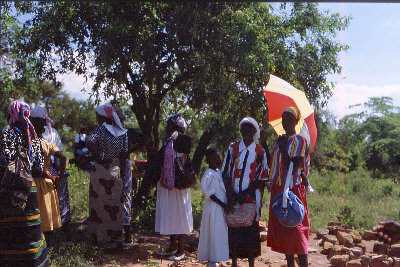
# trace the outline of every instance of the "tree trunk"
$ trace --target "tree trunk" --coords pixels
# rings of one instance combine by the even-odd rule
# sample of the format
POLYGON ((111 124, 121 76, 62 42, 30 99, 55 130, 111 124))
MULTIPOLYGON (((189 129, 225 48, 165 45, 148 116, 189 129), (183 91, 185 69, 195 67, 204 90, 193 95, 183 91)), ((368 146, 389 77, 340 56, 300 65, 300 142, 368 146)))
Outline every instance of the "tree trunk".
POLYGON ((215 132, 217 128, 216 125, 212 125, 207 129, 205 130, 199 140, 199 142, 193 155, 193 157, 192 161, 194 170, 197 175, 199 175, 200 170, 203 159, 208 146, 211 142, 215 135, 215 132))
MULTIPOLYGON (((154 164, 162 164, 158 162, 157 154, 153 154, 148 158, 149 162, 149 166, 140 185, 137 193, 133 199, 133 208, 134 206, 132 217, 135 218, 140 210, 143 210, 143 205, 145 202, 144 200, 148 198, 151 191, 156 185, 159 177, 152 177, 154 164)), ((205 152, 212 139, 215 135, 215 132, 217 128, 216 125, 212 125, 204 131, 200 139, 193 156, 193 165, 196 175, 199 175, 201 164, 205 154, 205 152)))

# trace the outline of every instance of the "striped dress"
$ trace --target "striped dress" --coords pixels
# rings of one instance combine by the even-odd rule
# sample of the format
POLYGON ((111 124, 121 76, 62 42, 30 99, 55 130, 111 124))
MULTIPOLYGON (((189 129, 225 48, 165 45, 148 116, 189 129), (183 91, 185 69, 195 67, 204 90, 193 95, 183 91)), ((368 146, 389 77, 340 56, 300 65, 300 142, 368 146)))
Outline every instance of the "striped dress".
MULTIPOLYGON (((288 137, 287 148, 289 158, 302 158, 298 171, 293 177, 294 184, 291 191, 297 195, 303 203, 305 207, 305 215, 302 224, 292 228, 286 227, 280 224, 278 220, 272 212, 271 207, 272 200, 270 202, 268 229, 267 244, 273 251, 289 255, 298 254, 308 254, 308 242, 310 227, 308 212, 306 193, 306 189, 302 182, 300 174, 302 173, 306 176, 308 175, 309 163, 308 146, 305 138, 299 135, 295 135, 288 137)), ((277 141, 272 152, 271 171, 272 184, 271 189, 271 200, 284 190, 287 166, 288 165, 280 151, 278 142, 277 141)))
MULTIPOLYGON (((23 212, 17 215, 13 214, 12 210, 9 214, 2 212, 0 219, 0 266, 20 267, 43 266, 48 266, 49 262, 47 256, 47 249, 45 240, 41 228, 40 213, 37 200, 37 189, 35 183, 30 187, 26 206, 23 212)), ((1 133, 0 140, 0 165, 3 167, 15 159, 17 145, 22 143, 22 138, 13 128, 7 128, 1 133)), ((43 159, 40 148, 40 144, 37 139, 32 141, 32 164, 35 164, 43 169, 43 159)), ((0 180, 3 176, 3 172, 0 167, 0 180)))

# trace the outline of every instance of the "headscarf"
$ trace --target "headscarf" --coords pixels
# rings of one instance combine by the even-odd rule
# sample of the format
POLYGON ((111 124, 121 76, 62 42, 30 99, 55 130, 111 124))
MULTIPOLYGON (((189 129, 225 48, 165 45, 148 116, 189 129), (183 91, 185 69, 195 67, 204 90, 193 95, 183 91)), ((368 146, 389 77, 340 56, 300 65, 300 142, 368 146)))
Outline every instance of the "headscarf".
POLYGON ((128 131, 124 127, 113 105, 109 103, 104 103, 106 104, 100 105, 96 108, 96 112, 97 114, 106 118, 112 121, 112 124, 105 123, 103 124, 107 129, 113 136, 118 137, 126 133, 128 131))
MULTIPOLYGON (((175 164, 176 152, 174 149, 174 141, 179 134, 175 131, 172 135, 167 137, 167 141, 165 146, 164 155, 163 165, 161 173, 161 182, 163 186, 169 189, 173 189, 175 185, 175 164)), ((187 129, 187 125, 185 120, 180 113, 174 113, 168 117, 167 121, 167 125, 170 124, 183 129, 187 129)))
POLYGON ((17 122, 24 124, 25 124, 25 130, 27 135, 28 141, 29 154, 31 154, 32 148, 32 140, 37 138, 37 134, 36 133, 33 125, 29 119, 31 110, 29 105, 28 104, 24 102, 19 100, 16 100, 11 102, 8 108, 9 120, 8 122, 10 126, 16 126, 17 122))
POLYGON ((172 124, 180 128, 183 128, 185 131, 187 127, 187 124, 185 120, 180 113, 172 113, 167 119, 167 124, 172 124))
POLYGON ((239 130, 243 124, 250 124, 256 129, 256 133, 254 135, 253 139, 255 143, 258 143, 260 138, 260 130, 259 125, 255 119, 251 117, 246 117, 242 119, 239 124, 239 130))
POLYGON ((294 117, 296 121, 296 123, 298 123, 301 117, 300 111, 299 111, 297 107, 293 106, 289 106, 291 107, 287 107, 283 112, 284 113, 289 113, 294 116, 294 117))
POLYGON ((49 130, 50 134, 52 131, 52 126, 54 123, 49 116, 47 111, 46 108, 43 107, 38 105, 35 105, 31 112, 31 117, 44 119, 46 121, 46 125, 49 130))

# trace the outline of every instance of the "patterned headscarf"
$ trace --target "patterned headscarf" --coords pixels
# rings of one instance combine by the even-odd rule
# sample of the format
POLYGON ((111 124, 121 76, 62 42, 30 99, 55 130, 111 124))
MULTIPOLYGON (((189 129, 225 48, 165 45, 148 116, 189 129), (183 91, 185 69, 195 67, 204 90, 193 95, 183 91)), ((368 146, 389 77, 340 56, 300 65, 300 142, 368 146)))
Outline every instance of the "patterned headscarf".
POLYGON ((301 116, 300 112, 297 107, 293 106, 289 107, 288 107, 282 112, 285 113, 289 113, 294 116, 294 117, 296 121, 296 123, 300 121, 301 116))
MULTIPOLYGON (((25 130, 28 138, 29 153, 31 152, 32 142, 32 140, 37 138, 37 135, 33 125, 29 119, 31 110, 29 105, 28 104, 24 102, 19 100, 16 100, 11 102, 8 108, 9 119, 8 124, 13 127, 18 125, 16 123, 23 124, 25 130)), ((24 129, 19 129, 22 130, 24 129)))
POLYGON ((106 123, 104 124, 107 129, 110 133, 116 137, 120 136, 126 133, 128 131, 124 127, 113 105, 109 103, 104 103, 106 104, 100 105, 96 108, 96 112, 97 114, 106 118, 112 121, 112 125, 106 123))
POLYGON ((256 129, 256 133, 255 133, 253 138, 254 140, 254 142, 258 143, 260 138, 260 130, 259 125, 255 119, 251 117, 246 117, 242 119, 239 124, 239 128, 241 128, 242 125, 245 124, 245 123, 250 124, 256 129))

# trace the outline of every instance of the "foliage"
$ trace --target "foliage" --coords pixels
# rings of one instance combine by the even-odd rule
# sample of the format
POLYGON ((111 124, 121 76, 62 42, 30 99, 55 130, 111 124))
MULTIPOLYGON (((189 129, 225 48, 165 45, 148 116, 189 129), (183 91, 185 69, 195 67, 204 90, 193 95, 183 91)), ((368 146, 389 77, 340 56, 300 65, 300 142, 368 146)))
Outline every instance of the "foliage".
POLYGON ((358 169, 345 174, 332 171, 322 174, 314 171, 309 180, 317 192, 308 195, 308 201, 313 229, 320 229, 326 227, 327 223, 336 219, 353 227, 358 228, 370 229, 379 221, 385 219, 391 219, 400 220, 400 212, 398 199, 400 196, 400 185, 389 180, 377 179, 364 169, 358 169))
POLYGON ((372 97, 366 103, 353 106, 353 108, 358 108, 359 112, 348 115, 341 119, 338 123, 327 114, 321 114, 319 124, 319 140, 318 149, 313 158, 313 166, 322 172, 332 170, 344 172, 355 170, 360 167, 366 167, 374 172, 374 177, 390 177, 398 180, 400 172, 400 145, 398 141, 398 137, 400 132, 400 117, 399 108, 393 105, 393 100, 389 97, 372 97))
MULTIPOLYGON (((357 228, 369 229, 379 221, 386 218, 400 220, 400 212, 398 202, 400 195, 400 186, 389 180, 382 180, 374 179, 367 170, 359 169, 346 174, 330 171, 323 175, 315 171, 311 174, 310 181, 317 192, 308 195, 308 200, 310 212, 312 229, 315 230, 325 228, 328 222, 338 218, 344 223, 357 228)), ((84 173, 77 170, 73 165, 68 170, 71 175, 69 179, 69 187, 71 195, 71 201, 73 220, 72 225, 78 229, 68 236, 63 233, 57 233, 55 243, 50 250, 50 258, 53 266, 97 266, 118 260, 119 254, 110 253, 90 243, 81 232, 77 223, 88 216, 88 187, 89 177, 84 173)), ((200 221, 202 208, 202 198, 200 190, 196 188, 192 193, 192 200, 195 229, 198 229, 200 221)), ((141 232, 152 232, 154 224, 149 219, 154 220, 154 206, 149 205, 145 215, 133 224, 143 226, 141 232)), ((264 208, 262 214, 264 221, 268 218, 269 193, 264 194, 264 208)))
POLYGON ((348 19, 335 14, 321 13, 315 4, 303 4, 283 5, 275 11, 267 3, 153 2, 118 1, 118 3, 81 1, 56 1, 52 2, 17 3, 17 10, 32 17, 24 24, 24 34, 18 47, 28 55, 39 54, 41 73, 46 77, 54 78, 56 73, 71 71, 95 78, 94 94, 130 99, 138 124, 146 136, 153 137, 157 145, 159 138, 159 124, 163 105, 181 99, 184 105, 192 108, 208 121, 217 118, 227 132, 232 134, 238 120, 242 115, 253 115, 260 119, 265 115, 261 89, 268 73, 275 73, 304 89, 315 104, 324 103, 333 88, 326 78, 329 73, 338 73, 340 69, 336 59, 338 53, 347 47, 335 41, 335 33, 347 27, 348 19))
POLYGON ((21 28, 17 21, 10 13, 8 4, 2 2, 0 5, 0 112, 0 127, 3 127, 6 123, 5 112, 11 98, 12 99, 17 99, 23 97, 34 97, 38 95, 37 91, 40 80, 37 79, 37 75, 35 61, 30 57, 18 57, 16 49, 16 43, 19 37, 21 30, 21 28))

